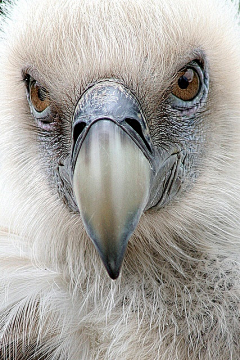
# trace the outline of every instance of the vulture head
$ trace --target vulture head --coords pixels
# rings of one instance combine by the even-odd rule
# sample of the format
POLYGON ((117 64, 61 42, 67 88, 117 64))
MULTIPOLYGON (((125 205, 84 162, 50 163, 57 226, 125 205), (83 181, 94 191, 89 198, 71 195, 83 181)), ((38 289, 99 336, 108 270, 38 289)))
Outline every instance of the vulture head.
POLYGON ((188 359, 236 359, 240 357, 239 336, 239 309, 240 191, 239 187, 240 165, 240 55, 237 7, 228 0, 149 0, 50 0, 17 0, 3 5, 0 46, 1 75, 0 80, 1 105, 0 110, 0 275, 2 286, 0 290, 0 327, 1 359, 188 359))

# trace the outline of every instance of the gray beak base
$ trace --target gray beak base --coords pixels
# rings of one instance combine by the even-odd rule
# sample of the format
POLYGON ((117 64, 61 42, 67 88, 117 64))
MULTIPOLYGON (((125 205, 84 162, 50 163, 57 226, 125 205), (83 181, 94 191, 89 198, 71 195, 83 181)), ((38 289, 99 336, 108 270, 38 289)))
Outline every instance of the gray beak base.
POLYGON ((92 88, 80 99, 80 103, 91 104, 91 108, 95 111, 97 107, 96 100, 101 105, 101 114, 96 114, 90 121, 85 112, 87 106, 83 105, 83 111, 79 111, 82 105, 78 104, 77 115, 74 120, 74 126, 83 129, 77 137, 73 135, 75 143, 73 150, 73 188, 77 204, 86 230, 98 251, 110 277, 114 279, 118 278, 128 241, 136 227, 148 201, 150 188, 152 170, 150 162, 146 155, 149 151, 148 139, 143 133, 147 130, 138 108, 138 116, 131 113, 132 121, 138 121, 139 134, 127 124, 125 120, 129 115, 130 109, 138 106, 134 97, 125 88, 118 84, 108 82, 92 88), (118 113, 123 113, 122 117, 113 113, 118 107, 118 113))

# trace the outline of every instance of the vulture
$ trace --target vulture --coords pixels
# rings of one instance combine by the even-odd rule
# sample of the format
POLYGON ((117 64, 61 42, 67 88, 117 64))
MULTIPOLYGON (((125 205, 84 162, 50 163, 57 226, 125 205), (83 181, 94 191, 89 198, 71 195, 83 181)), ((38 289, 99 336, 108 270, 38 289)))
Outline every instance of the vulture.
POLYGON ((0 360, 240 360, 240 68, 239 3, 226 0, 12 0, 2 3, 0 42, 1 78, 0 83, 0 360))

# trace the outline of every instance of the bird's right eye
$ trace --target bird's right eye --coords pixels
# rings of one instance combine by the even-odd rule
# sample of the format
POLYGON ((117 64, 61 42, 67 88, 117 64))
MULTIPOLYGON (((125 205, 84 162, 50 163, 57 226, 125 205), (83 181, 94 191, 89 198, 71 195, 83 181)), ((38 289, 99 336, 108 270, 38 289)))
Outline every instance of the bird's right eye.
POLYGON ((31 83, 29 91, 30 95, 30 100, 36 112, 41 113, 45 110, 50 106, 50 99, 48 94, 45 88, 40 86, 36 81, 35 81, 31 83))
POLYGON ((48 122, 46 123, 52 122, 52 120, 50 108, 51 102, 49 94, 45 88, 29 75, 26 75, 25 80, 27 88, 28 94, 28 100, 30 107, 32 113, 35 118, 43 122, 48 122))

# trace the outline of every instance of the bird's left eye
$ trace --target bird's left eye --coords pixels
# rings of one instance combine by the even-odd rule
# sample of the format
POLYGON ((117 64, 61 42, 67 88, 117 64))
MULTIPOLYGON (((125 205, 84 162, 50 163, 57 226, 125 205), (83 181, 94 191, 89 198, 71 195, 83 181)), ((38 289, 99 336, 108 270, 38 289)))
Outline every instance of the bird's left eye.
POLYGON ((194 60, 189 63, 177 73, 172 82, 170 88, 170 96, 167 98, 172 108, 178 111, 184 112, 185 115, 189 114, 195 111, 206 103, 208 93, 209 85, 209 79, 207 66, 202 61, 194 60))
POLYGON ((179 99, 185 101, 191 101, 198 95, 200 88, 200 80, 197 71, 191 68, 187 68, 186 70, 180 72, 173 85, 172 90, 172 94, 179 99))

